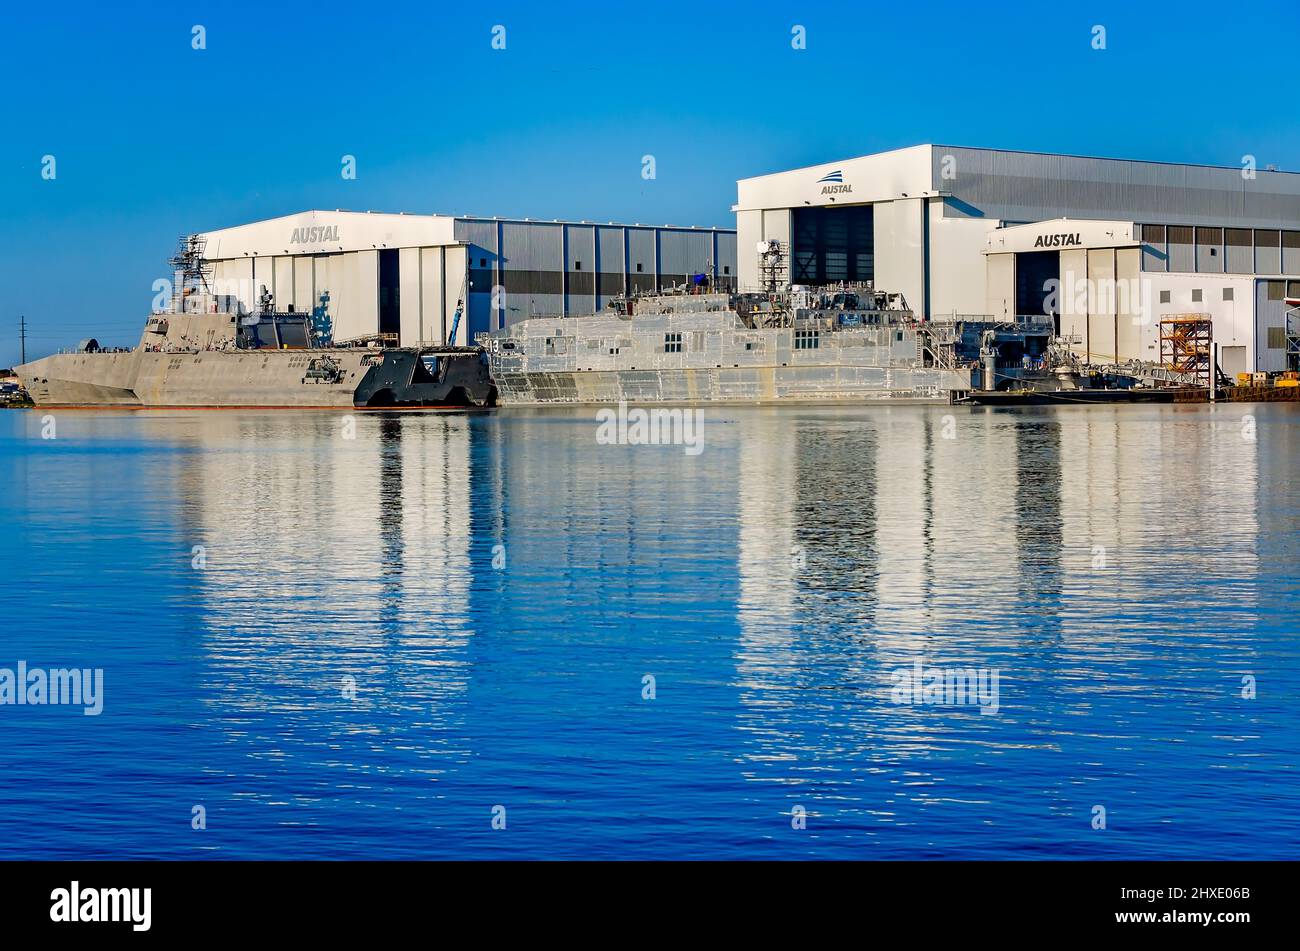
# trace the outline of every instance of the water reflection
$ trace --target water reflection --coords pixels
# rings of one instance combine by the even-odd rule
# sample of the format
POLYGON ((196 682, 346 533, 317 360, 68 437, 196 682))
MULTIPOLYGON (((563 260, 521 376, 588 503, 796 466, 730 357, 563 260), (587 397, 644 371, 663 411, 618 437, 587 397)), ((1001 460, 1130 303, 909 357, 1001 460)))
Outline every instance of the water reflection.
POLYGON ((467 752, 456 725, 471 673, 469 657, 470 425, 466 416, 407 417, 398 413, 357 418, 354 434, 333 414, 245 416, 218 413, 192 432, 196 452, 183 456, 183 510, 191 537, 206 548, 207 569, 195 573, 202 605, 197 645, 206 658, 205 701, 224 728, 224 737, 254 763, 247 795, 271 803, 316 801, 323 795, 363 796, 384 775, 439 776, 467 752))
MULTIPOLYGON (((328 854, 618 856, 809 854, 888 857, 1054 855, 1179 855, 1260 796, 1282 802, 1285 773, 1275 769, 1296 723, 1286 707, 1241 704, 1237 687, 1244 673, 1295 674, 1295 654, 1278 647, 1294 596, 1296 424, 1275 406, 1258 409, 1258 439, 1245 438, 1241 409, 1225 406, 1006 411, 939 407, 706 409, 704 452, 597 444, 593 414, 582 410, 467 414, 358 414, 352 439, 337 414, 213 413, 75 417, 60 426, 74 449, 95 459, 93 482, 131 478, 131 501, 113 520, 171 548, 136 579, 144 602, 165 590, 166 615, 140 649, 142 670, 168 669, 180 721, 202 746, 176 745, 150 711, 139 726, 224 815, 231 837, 206 840, 231 855, 293 855, 308 839, 328 854), (895 703, 894 671, 915 665, 1000 670, 1000 711, 895 703), (1125 820, 1105 841, 1090 834, 1089 809, 1105 802, 1125 820), (509 801, 515 832, 494 838, 483 810, 509 801), (788 838, 792 806, 810 810, 809 836, 788 838), (175 566, 174 551, 203 546, 204 567, 175 566), (692 845, 663 834, 687 821, 692 845), (151 448, 107 453, 112 441, 151 448)), ((86 502, 74 467, 45 480, 47 508, 29 519, 33 572, 51 570, 32 525, 53 530, 86 502)), ((43 460, 15 477, 37 484, 43 460)), ((16 616, 40 624, 35 602, 16 616)))

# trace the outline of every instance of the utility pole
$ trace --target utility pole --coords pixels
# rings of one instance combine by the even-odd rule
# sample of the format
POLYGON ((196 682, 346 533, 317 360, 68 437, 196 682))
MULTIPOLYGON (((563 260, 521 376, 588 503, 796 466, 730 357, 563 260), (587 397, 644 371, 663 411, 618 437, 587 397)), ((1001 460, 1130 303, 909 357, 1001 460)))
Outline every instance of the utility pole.
POLYGON ((25 319, 25 315, 20 315, 20 340, 21 364, 26 364, 25 349, 25 342, 26 336, 25 319))

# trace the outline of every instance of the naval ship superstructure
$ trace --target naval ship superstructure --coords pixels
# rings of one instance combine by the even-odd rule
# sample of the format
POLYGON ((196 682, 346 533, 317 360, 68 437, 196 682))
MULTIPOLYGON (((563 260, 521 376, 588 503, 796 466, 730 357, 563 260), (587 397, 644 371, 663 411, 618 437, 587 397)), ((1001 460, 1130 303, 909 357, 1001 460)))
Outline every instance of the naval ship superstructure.
POLYGON ((321 340, 310 313, 276 312, 271 296, 263 291, 256 313, 247 313, 236 298, 212 294, 202 237, 184 238, 173 262, 177 277, 170 311, 150 315, 135 349, 102 348, 95 339, 83 341, 75 352, 55 354, 17 367, 14 371, 37 406, 354 408, 492 405, 495 396, 483 351, 472 347, 394 347, 377 340, 362 345, 332 346, 321 340))
POLYGON ((672 292, 617 298, 600 315, 571 318, 529 318, 477 339, 487 352, 501 404, 734 402, 741 403, 906 401, 948 403, 974 390, 1034 386, 1052 379, 1050 353, 1055 337, 1052 317, 1021 317, 1007 323, 984 317, 923 320, 911 311, 901 295, 878 290, 867 282, 816 287, 784 285, 749 293, 717 292, 696 284, 672 292))

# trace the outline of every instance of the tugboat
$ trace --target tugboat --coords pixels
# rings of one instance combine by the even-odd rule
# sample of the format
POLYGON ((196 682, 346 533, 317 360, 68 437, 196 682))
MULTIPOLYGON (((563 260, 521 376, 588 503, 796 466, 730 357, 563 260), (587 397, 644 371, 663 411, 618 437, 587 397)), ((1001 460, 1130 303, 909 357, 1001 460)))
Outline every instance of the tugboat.
POLYGON ((171 259, 177 277, 170 311, 150 315, 135 349, 103 348, 96 339, 83 340, 75 352, 55 354, 14 368, 16 374, 36 406, 135 407, 383 408, 406 407, 480 407, 494 405, 495 395, 484 351, 475 347, 397 347, 392 340, 378 338, 334 346, 319 337, 310 313, 276 312, 271 295, 263 292, 257 313, 246 313, 237 298, 213 295, 203 237, 182 237, 177 255, 171 259))

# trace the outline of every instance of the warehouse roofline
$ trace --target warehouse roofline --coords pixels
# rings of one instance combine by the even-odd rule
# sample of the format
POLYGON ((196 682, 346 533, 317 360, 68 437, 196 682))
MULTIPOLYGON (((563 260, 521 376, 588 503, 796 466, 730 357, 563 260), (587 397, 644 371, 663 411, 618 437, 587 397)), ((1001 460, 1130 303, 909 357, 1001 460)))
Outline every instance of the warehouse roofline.
POLYGON ((388 218, 407 219, 435 219, 452 221, 497 222, 513 224, 563 225, 640 228, 685 231, 735 231, 734 227, 702 225, 657 224, 650 222, 632 222, 565 219, 555 219, 467 214, 423 213, 416 212, 356 211, 345 209, 321 209, 317 208, 241 223, 222 228, 210 229, 201 233, 207 236, 275 222, 282 222, 307 216, 332 216, 339 215, 356 216, 359 220, 388 218))
POLYGON ((518 218, 313 209, 201 233, 207 240, 207 256, 214 260, 271 255, 313 254, 410 247, 452 246, 468 243, 456 235, 458 222, 547 227, 603 227, 706 234, 735 234, 734 228, 518 218))
MULTIPOLYGON (((1077 159, 1089 161, 1139 164, 1172 167, 1207 169, 1240 173, 1243 167, 1239 165, 1222 165, 1133 158, 1121 156, 1087 155, 1078 153, 999 148, 930 142, 839 158, 792 169, 781 170, 743 178, 738 181, 752 181, 864 159, 895 155, 911 151, 948 149, 975 152, 1055 158, 1077 159)), ((1256 170, 1256 174, 1300 176, 1300 171, 1262 168, 1256 170)))

